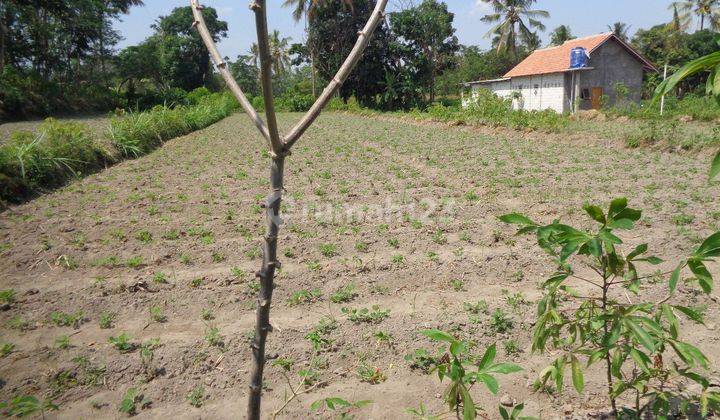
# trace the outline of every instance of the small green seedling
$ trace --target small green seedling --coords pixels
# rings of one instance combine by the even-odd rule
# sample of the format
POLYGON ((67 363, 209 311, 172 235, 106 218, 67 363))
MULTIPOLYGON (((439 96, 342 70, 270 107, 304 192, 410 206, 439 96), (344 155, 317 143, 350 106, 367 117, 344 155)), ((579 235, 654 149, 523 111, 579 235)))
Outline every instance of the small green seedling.
POLYGON ((191 405, 199 409, 203 404, 205 397, 205 388, 201 385, 196 386, 186 397, 190 405, 191 405))
POLYGON ((43 418, 45 417, 45 413, 49 411, 57 411, 59 407, 49 400, 40 401, 36 396, 16 396, 7 403, 0 404, 0 409, 2 409, 4 414, 10 417, 26 417, 39 414, 43 418))
POLYGON ((312 403, 310 407, 311 411, 318 411, 324 409, 339 413, 339 418, 347 419, 354 418, 349 414, 352 409, 360 409, 374 402, 370 400, 363 400, 355 402, 350 402, 341 398, 335 397, 330 397, 324 399, 318 400, 312 403))
POLYGON ((343 303, 348 302, 354 299, 358 295, 355 289, 355 285, 352 283, 348 284, 340 288, 335 292, 330 295, 330 301, 334 303, 343 303))
POLYGON ((461 410, 463 420, 474 420, 477 416, 477 408, 469 391, 473 383, 483 383, 491 393, 497 394, 499 388, 498 383, 494 375, 518 372, 522 370, 519 366, 508 363, 494 363, 496 352, 496 344, 491 345, 477 363, 473 363, 470 353, 470 345, 467 341, 459 340, 450 334, 439 330, 426 330, 421 333, 432 340, 447 343, 448 347, 447 353, 436 363, 432 370, 436 371, 441 381, 448 379, 450 383, 443 395, 444 399, 450 410, 455 412, 459 418, 461 410))
POLYGON ((346 314, 349 320, 356 324, 363 323, 374 323, 376 324, 381 322, 385 319, 389 317, 390 311, 389 309, 383 310, 377 305, 373 305, 371 309, 365 308, 357 309, 341 308, 342 313, 346 314))
POLYGON ((113 313, 105 311, 100 314, 99 319, 99 325, 101 329, 108 329, 112 328, 112 325, 116 315, 113 313))
POLYGON ((167 321, 167 317, 164 313, 162 308, 158 306, 150 307, 150 311, 151 319, 154 321, 159 323, 163 323, 167 321))
POLYGON ((84 320, 84 316, 82 311, 79 311, 72 314, 61 312, 51 312, 50 317, 51 322, 57 326, 68 326, 72 327, 76 329, 82 324, 84 320))
POLYGON ((108 342, 114 346, 119 352, 123 353, 127 353, 133 351, 138 346, 131 342, 131 337, 125 333, 121 333, 118 337, 109 336, 108 342))

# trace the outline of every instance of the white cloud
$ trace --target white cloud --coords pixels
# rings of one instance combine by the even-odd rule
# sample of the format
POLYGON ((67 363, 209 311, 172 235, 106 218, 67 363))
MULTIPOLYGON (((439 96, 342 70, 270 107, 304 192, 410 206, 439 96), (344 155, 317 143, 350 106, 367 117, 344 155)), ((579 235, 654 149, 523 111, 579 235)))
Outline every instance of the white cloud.
POLYGON ((482 0, 475 0, 474 5, 471 11, 471 14, 475 15, 476 14, 486 14, 492 12, 492 5, 482 0))

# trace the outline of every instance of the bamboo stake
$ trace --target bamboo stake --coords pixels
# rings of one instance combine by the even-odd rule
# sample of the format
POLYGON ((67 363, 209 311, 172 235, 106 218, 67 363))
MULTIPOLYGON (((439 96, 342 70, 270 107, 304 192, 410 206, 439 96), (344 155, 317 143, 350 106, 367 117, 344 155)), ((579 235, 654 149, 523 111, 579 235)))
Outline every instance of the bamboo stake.
POLYGON ((388 0, 379 0, 376 5, 372 14, 365 26, 358 34, 358 38, 352 50, 334 77, 310 109, 305 115, 292 129, 285 137, 284 142, 288 150, 296 142, 319 115, 322 110, 340 87, 345 81, 360 59, 370 40, 372 34, 375 30, 383 16, 386 5, 388 0))
POLYGON ((266 5, 265 0, 254 0, 250 7, 255 13, 261 69, 261 78, 267 123, 267 127, 258 115, 226 67, 202 16, 202 7, 197 0, 190 0, 195 20, 193 26, 197 27, 205 44, 223 77, 231 90, 270 145, 272 159, 270 169, 271 193, 263 204, 266 211, 267 231, 264 239, 262 267, 255 275, 260 279, 260 290, 257 303, 255 336, 251 348, 254 362, 250 380, 247 418, 251 420, 260 420, 263 374, 265 363, 265 350, 267 335, 273 329, 269 320, 275 270, 281 265, 277 259, 277 242, 280 222, 280 206, 282 198, 285 159, 291 147, 314 121, 332 96, 347 78, 359 60, 367 45, 383 14, 387 0, 379 0, 368 22, 360 33, 356 44, 332 81, 305 116, 291 132, 283 142, 279 136, 273 98, 271 61, 268 38, 266 5))

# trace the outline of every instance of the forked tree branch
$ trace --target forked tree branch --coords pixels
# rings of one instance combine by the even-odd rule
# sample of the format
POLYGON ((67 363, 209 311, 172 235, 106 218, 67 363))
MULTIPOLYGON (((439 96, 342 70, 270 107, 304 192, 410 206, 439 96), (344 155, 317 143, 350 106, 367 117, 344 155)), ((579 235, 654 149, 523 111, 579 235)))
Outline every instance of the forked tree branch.
POLYGON ((354 47, 334 78, 308 112, 283 141, 279 135, 274 107, 271 61, 267 28, 266 0, 253 0, 251 8, 255 13, 261 68, 261 78, 267 122, 267 126, 258 115, 228 70, 203 19, 201 6, 197 0, 190 0, 195 20, 193 26, 197 27, 201 36, 221 74, 244 109, 270 144, 272 155, 270 170, 270 182, 272 191, 263 204, 266 212, 267 227, 264 239, 262 267, 256 274, 260 281, 260 289, 257 300, 255 335, 251 346, 253 362, 248 398, 248 420, 260 420, 265 350, 267 335, 272 329, 269 316, 272 298, 274 275, 280 264, 277 258, 277 246, 280 220, 280 208, 283 192, 284 162, 290 148, 312 123, 358 62, 382 16, 388 0, 379 0, 369 20, 361 32, 354 47))
POLYGON ((198 0, 191 0, 191 6, 194 17, 194 21, 193 26, 197 28, 203 41, 207 48, 213 61, 228 87, 245 111, 253 121, 258 129, 271 147, 269 130, 264 122, 250 103, 240 87, 230 72, 226 63, 217 48, 211 34, 208 29, 202 14, 203 7, 198 0))
POLYGON ((310 109, 304 116, 291 130, 284 138, 285 147, 288 151, 292 146, 315 120, 332 97, 346 80, 351 72, 357 64, 368 44, 384 13, 388 0, 379 0, 376 5, 372 14, 365 26, 358 34, 358 38, 352 50, 336 74, 310 109))

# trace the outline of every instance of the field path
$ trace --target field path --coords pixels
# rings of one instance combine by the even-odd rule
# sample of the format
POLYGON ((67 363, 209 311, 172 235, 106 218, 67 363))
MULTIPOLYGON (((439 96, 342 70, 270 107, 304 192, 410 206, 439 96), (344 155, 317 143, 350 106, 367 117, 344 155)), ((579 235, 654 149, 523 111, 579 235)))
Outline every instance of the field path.
MULTIPOLYGON (((432 412, 442 413, 442 390, 436 376, 413 370, 404 357, 422 347, 434 353, 437 347, 417 333, 434 327, 459 333, 477 343, 478 352, 497 341, 500 358, 522 364, 526 371, 501 378, 501 392, 526 403, 526 414, 554 418, 569 403, 581 413, 602 409, 600 372, 589 374, 587 396, 580 398, 571 390, 556 396, 533 392, 530 385, 551 356, 530 355, 530 337, 541 283, 554 267, 529 238, 517 237, 496 216, 516 210, 545 223, 557 218, 590 228, 581 208, 586 201, 606 205, 612 197, 627 196, 633 206, 645 210, 639 228, 621 237, 630 247, 646 241, 668 268, 720 225, 719 187, 705 182, 706 162, 695 155, 624 149, 615 141, 435 124, 331 113, 322 116, 288 158, 284 218, 280 239, 282 268, 278 277, 271 317, 276 330, 270 337, 268 352, 273 358, 292 359, 296 370, 311 370, 324 385, 288 404, 284 418, 309 418, 312 401, 331 396, 375 402, 356 412, 357 418, 408 418, 405 409, 423 404, 432 412), (352 323, 341 309, 371 308, 390 309, 389 317, 376 323, 352 323), (327 346, 316 353, 306 335, 327 316, 336 320, 327 346), (387 379, 375 385, 361 380, 357 372, 360 365, 380 370, 387 379), (491 313, 501 308, 513 326, 503 333, 493 330, 491 313), (486 300, 490 312, 469 317, 462 303, 486 300), (392 336, 389 343, 377 337, 392 336)), ((152 404, 139 410, 139 418, 242 418, 249 365, 249 336, 254 320, 255 278, 264 223, 258 204, 268 189, 264 144, 246 117, 236 114, 210 127, 170 141, 145 157, 124 162, 0 214, 0 290, 14 289, 16 298, 0 312, 0 343, 14 343, 14 351, 0 360, 0 402, 21 394, 52 398, 60 407, 59 418, 117 418, 117 406, 128 388, 137 387, 152 404), (107 341, 124 333, 137 345, 160 339, 151 362, 141 360, 140 351, 120 352, 107 341), (78 314, 78 328, 54 324, 52 313, 78 314), (191 407, 185 396, 200 386, 205 391, 202 408, 191 407), (113 314, 111 328, 101 328, 99 320, 113 314), (57 348, 61 336, 69 336, 69 348, 57 348)), ((715 365, 720 364, 720 340, 715 329, 720 317, 718 303, 697 294, 685 294, 680 299, 705 311, 708 329, 690 328, 685 336, 705 350, 715 365)), ((266 415, 281 405, 287 388, 280 366, 267 367, 266 415)), ((474 396, 494 419, 499 398, 475 387, 474 396)), ((664 285, 652 283, 644 289, 652 297, 661 296, 664 285)), ((282 114, 279 123, 288 128, 300 115, 282 114)))

